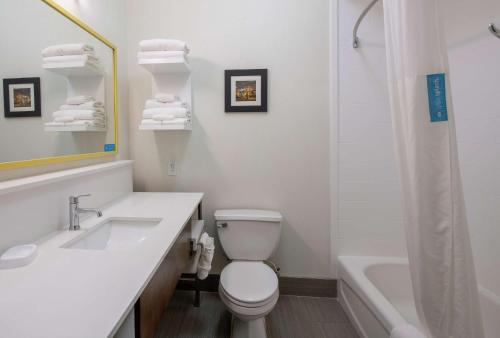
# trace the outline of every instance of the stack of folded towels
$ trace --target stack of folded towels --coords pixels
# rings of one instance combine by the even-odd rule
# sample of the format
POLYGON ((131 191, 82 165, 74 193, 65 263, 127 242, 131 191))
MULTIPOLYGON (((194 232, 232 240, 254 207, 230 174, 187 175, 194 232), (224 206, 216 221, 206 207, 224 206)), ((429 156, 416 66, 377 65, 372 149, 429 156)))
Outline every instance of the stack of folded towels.
POLYGON ((99 65, 99 59, 95 56, 94 47, 83 43, 75 43, 73 44, 65 44, 50 46, 43 49, 42 52, 43 62, 44 66, 78 61, 81 61, 95 65, 99 65))
POLYGON ((138 59, 168 59, 173 60, 181 58, 185 58, 189 51, 187 44, 183 41, 172 39, 150 39, 140 41, 139 46, 138 59))
POLYGON ((92 126, 102 128, 106 128, 106 116, 103 103, 101 102, 96 102, 93 97, 84 95, 71 97, 66 100, 66 103, 60 106, 59 110, 52 114, 53 121, 45 124, 47 126, 53 127, 54 126, 92 126))
POLYGON ((152 99, 147 100, 143 112, 142 120, 141 124, 152 124, 177 126, 185 127, 186 125, 191 123, 191 114, 187 103, 180 101, 179 97, 173 94, 159 93, 152 99))

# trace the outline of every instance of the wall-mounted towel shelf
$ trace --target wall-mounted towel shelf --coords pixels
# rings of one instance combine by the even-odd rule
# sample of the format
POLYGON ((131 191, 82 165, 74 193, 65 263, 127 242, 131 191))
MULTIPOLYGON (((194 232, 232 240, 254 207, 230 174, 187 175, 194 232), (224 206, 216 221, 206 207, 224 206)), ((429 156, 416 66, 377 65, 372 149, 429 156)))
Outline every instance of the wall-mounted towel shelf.
POLYGON ((105 128, 92 126, 88 126, 80 125, 78 126, 45 126, 45 131, 48 132, 105 132, 108 130, 105 128))
POLYGON ((176 131, 174 130, 183 131, 191 131, 192 129, 192 123, 185 123, 184 125, 180 125, 156 124, 140 124, 139 126, 139 130, 160 131, 176 131))
POLYGON ((148 54, 142 51, 138 53, 138 64, 140 65, 151 74, 152 84, 152 97, 154 98, 156 94, 162 93, 166 93, 175 95, 179 101, 184 102, 188 108, 189 115, 180 118, 185 120, 184 123, 152 123, 152 117, 141 119, 138 129, 144 131, 191 131, 192 127, 191 70, 186 56, 187 52, 177 55, 159 58, 155 54, 153 58, 143 57, 139 54, 148 54))
POLYGON ((143 66, 146 69, 153 74, 165 74, 186 73, 190 73, 190 67, 187 61, 182 57, 177 58, 167 59, 145 59, 143 58, 138 60, 139 65, 143 66))
POLYGON ((73 62, 55 63, 47 63, 43 64, 43 68, 61 75, 69 77, 87 77, 104 76, 105 72, 102 67, 88 62, 78 61, 73 62))

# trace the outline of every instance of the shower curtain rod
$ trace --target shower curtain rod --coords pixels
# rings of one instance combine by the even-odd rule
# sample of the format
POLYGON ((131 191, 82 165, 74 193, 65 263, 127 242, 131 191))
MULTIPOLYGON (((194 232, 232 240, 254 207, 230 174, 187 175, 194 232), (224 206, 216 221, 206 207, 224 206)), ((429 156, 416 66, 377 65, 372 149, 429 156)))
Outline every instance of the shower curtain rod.
POLYGON ((366 15, 377 2, 379 0, 372 0, 371 2, 363 11, 356 22, 353 31, 353 48, 358 48, 359 46, 359 39, 357 35, 357 32, 360 25, 362 21, 366 15))
POLYGON ((500 39, 500 30, 496 27, 494 23, 492 23, 489 25, 489 29, 491 33, 495 36, 500 39))
MULTIPOLYGON (((363 11, 356 22, 353 31, 353 48, 358 48, 359 46, 359 39, 357 35, 358 30, 361 23, 364 18, 371 9, 378 1, 379 0, 372 0, 369 4, 363 11)), ((500 39, 500 29, 498 29, 492 22, 489 26, 489 31, 495 36, 500 39)))

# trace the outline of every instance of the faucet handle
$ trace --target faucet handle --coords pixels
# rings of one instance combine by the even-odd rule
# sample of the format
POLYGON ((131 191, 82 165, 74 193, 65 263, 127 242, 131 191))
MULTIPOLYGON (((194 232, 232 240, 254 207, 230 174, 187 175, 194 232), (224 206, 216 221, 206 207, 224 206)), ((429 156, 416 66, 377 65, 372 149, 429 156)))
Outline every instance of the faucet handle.
POLYGON ((79 202, 79 198, 84 197, 88 197, 92 195, 90 194, 81 194, 83 195, 71 196, 69 197, 69 201, 70 203, 74 203, 74 204, 79 202))

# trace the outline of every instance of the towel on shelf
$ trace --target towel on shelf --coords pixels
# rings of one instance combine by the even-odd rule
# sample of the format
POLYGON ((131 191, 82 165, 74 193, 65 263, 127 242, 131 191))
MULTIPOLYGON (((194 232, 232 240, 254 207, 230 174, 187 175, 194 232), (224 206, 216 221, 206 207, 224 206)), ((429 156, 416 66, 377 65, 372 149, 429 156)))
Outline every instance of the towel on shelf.
POLYGON ((78 120, 80 121, 66 122, 49 122, 45 123, 45 126, 93 126, 103 128, 107 127, 105 125, 105 124, 99 122, 93 121, 88 121, 78 120))
POLYGON ((141 122, 141 124, 156 124, 161 125, 162 123, 162 121, 158 121, 151 119, 142 119, 141 122))
POLYGON ((104 108, 101 103, 101 105, 94 105, 94 102, 89 102, 87 105, 87 103, 79 105, 72 105, 64 104, 59 107, 59 110, 90 110, 98 112, 104 112, 104 108))
POLYGON ((69 116, 59 116, 54 118, 54 122, 71 122, 78 121, 82 120, 91 121, 102 123, 104 124, 105 120, 104 116, 71 116, 67 115, 69 116))
POLYGON ((72 122, 76 119, 72 116, 59 116, 54 118, 54 122, 72 122))
POLYGON ((179 97, 177 95, 168 93, 157 93, 154 97, 154 98, 156 101, 164 103, 178 101, 179 99, 179 97))
POLYGON ((186 118, 176 118, 175 116, 171 115, 154 115, 152 119, 156 121, 161 121, 165 123, 174 123, 172 124, 179 123, 185 123, 189 120, 186 118))
POLYGON ((52 115, 55 119, 55 117, 67 116, 71 116, 73 117, 79 115, 90 115, 94 116, 95 115, 100 116, 104 114, 93 109, 89 109, 85 110, 81 109, 75 109, 71 110, 69 109, 65 109, 63 110, 59 110, 52 113, 52 115))
POLYGON ((184 51, 189 54, 189 48, 186 42, 180 40, 172 39, 149 39, 147 40, 143 40, 139 42, 140 51, 146 52, 149 51, 184 51))
POLYGON ((186 53, 183 51, 150 51, 146 52, 138 52, 137 56, 139 60, 140 59, 161 59, 178 58, 185 57, 186 53))
POLYGON ((167 121, 158 120, 150 119, 142 119, 141 122, 141 124, 145 124, 164 125, 172 125, 185 126, 185 125, 190 123, 190 120, 188 119, 178 119, 167 121))
POLYGON ((199 259, 197 271, 197 277, 202 280, 206 279, 211 269, 211 265, 214 254, 215 248, 214 242, 214 238, 210 237, 206 232, 200 238, 199 242, 202 247, 201 251, 201 255, 199 259))
POLYGON ((425 338, 425 336, 418 330, 413 326, 409 324, 405 323, 395 327, 391 332, 390 334, 390 338, 425 338))
POLYGON ((160 102, 154 99, 150 99, 146 101, 145 106, 146 109, 156 108, 175 107, 181 107, 186 108, 188 107, 187 103, 181 101, 165 102, 160 102))
POLYGON ((63 126, 66 124, 63 122, 57 122, 51 121, 53 122, 49 122, 45 123, 45 126, 63 126))
POLYGON ((185 118, 190 116, 190 112, 185 108, 183 107, 163 107, 161 108, 152 108, 143 110, 143 118, 149 119, 156 115, 172 115, 176 118, 185 118))
POLYGON ((92 55, 65 55, 61 56, 57 56, 43 57, 43 63, 45 64, 56 63, 73 62, 78 61, 87 62, 95 64, 99 64, 99 60, 96 56, 92 55))
POLYGON ((67 98, 66 103, 66 104, 71 105, 80 105, 89 102, 94 101, 95 103, 95 99, 91 96, 83 95, 80 95, 76 96, 67 98))
POLYGON ((67 123, 64 124, 67 125, 75 125, 75 126, 79 125, 83 125, 101 127, 105 127, 105 125, 103 122, 94 120, 75 120, 75 121, 67 123))
POLYGON ((90 45, 82 43, 74 43, 72 44, 63 44, 50 46, 43 49, 41 53, 43 57, 48 57, 68 55, 80 55, 87 54, 94 55, 94 47, 90 45))

